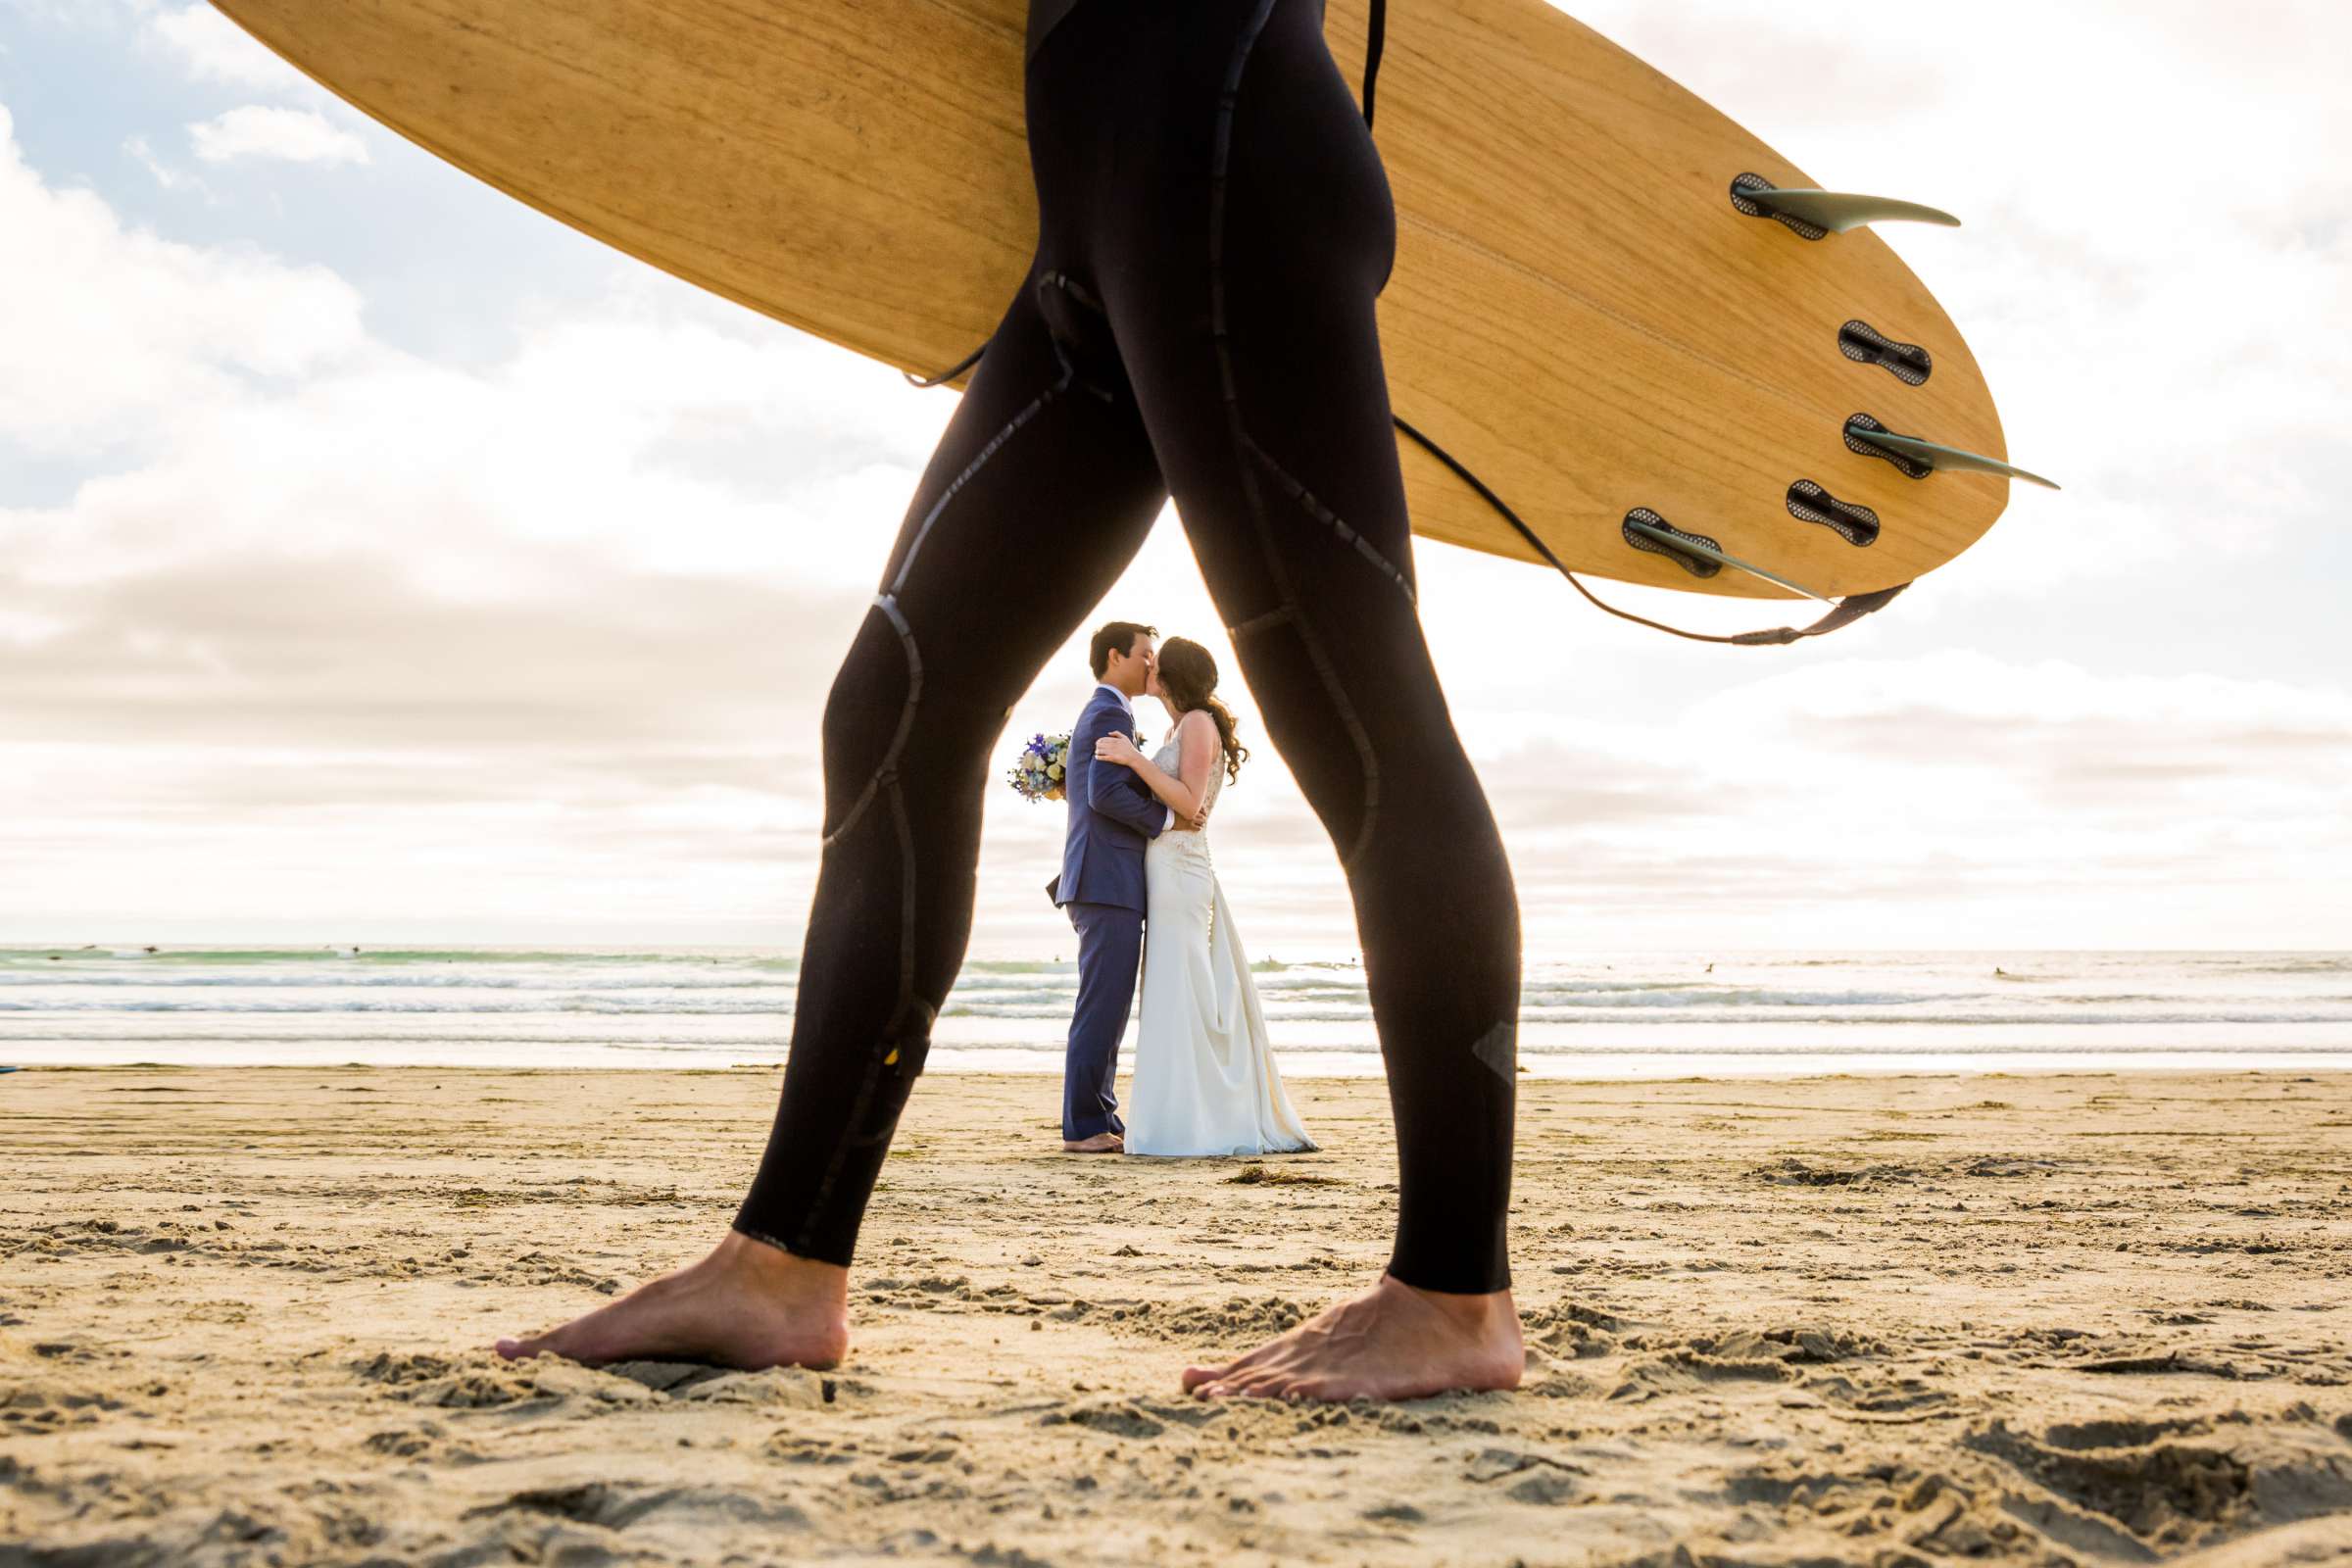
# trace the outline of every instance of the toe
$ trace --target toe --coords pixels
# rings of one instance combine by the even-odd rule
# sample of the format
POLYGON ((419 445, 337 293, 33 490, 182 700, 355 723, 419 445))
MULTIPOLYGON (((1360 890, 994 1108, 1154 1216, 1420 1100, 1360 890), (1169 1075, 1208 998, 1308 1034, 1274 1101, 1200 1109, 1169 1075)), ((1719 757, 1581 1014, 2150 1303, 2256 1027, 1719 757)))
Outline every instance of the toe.
POLYGON ((1226 1391, 1225 1397, 1265 1397, 1289 1381, 1284 1373, 1260 1369, 1239 1373, 1221 1380, 1220 1386, 1226 1391))
POLYGON ((1257 1365, 1267 1352, 1262 1348, 1208 1366, 1188 1366, 1185 1375, 1188 1388, 1201 1381, 1213 1381, 1236 1376, 1257 1365))
POLYGON ((1262 1367, 1280 1352, 1282 1343, 1278 1341, 1261 1345, 1252 1349, 1222 1364, 1219 1370, 1221 1374, 1232 1375, 1262 1367))

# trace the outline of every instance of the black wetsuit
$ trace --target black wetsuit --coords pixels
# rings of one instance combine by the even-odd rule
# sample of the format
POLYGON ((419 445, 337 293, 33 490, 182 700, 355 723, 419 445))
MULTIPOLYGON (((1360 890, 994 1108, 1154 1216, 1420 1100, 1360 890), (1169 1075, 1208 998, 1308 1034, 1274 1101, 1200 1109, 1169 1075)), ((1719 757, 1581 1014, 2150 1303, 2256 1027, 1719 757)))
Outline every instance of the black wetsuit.
POLYGON ((1074 8, 1079 0, 1031 0, 1026 17, 1026 56, 1033 60, 1044 41, 1060 20, 1074 8))
POLYGON ((968 941, 983 799, 1009 708, 1113 585, 1171 493, 1267 729, 1332 838, 1348 878, 1400 1145, 1400 1216, 1391 1272, 1423 1289, 1472 1294, 1504 1287, 1521 937, 1510 873, 1492 815, 1452 726, 1418 624, 1408 520, 1374 312, 1396 253, 1395 207, 1375 144, 1322 34, 1321 0, 1034 0, 1046 29, 1026 71, 1027 127, 1040 213, 1040 246, 926 470, 824 714, 825 837, 778 1120, 735 1228, 802 1255, 846 1264, 887 1145, 968 941))

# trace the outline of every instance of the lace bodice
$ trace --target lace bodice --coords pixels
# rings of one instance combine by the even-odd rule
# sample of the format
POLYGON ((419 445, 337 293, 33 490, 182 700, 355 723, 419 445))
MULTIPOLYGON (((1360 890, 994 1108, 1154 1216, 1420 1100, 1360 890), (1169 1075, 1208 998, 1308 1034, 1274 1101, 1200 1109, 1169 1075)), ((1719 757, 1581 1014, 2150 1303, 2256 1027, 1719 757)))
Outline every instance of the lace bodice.
MULTIPOLYGON (((1152 757, 1152 763, 1172 777, 1181 777, 1179 724, 1178 729, 1171 730, 1168 738, 1152 757)), ((1212 817, 1225 773, 1220 757, 1212 767, 1205 785, 1205 803, 1212 817)))

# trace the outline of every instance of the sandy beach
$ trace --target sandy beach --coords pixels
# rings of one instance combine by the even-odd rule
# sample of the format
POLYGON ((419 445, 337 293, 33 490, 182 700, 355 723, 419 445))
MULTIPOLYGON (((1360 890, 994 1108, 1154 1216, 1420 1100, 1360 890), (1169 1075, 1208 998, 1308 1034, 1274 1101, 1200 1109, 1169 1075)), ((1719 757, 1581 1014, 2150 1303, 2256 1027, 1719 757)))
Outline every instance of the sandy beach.
POLYGON ((2267 1073, 1526 1084, 1512 1235, 1530 1362, 1520 1393, 1333 1408, 1195 1403, 1175 1392, 1186 1361, 1240 1348, 1373 1278, 1384 1256, 1395 1171, 1380 1083, 1307 1079, 1293 1091, 1324 1152, 1269 1162, 1090 1160, 1057 1153, 1052 1078, 935 1075, 916 1094, 870 1218, 853 1294, 857 1347, 831 1373, 498 1362, 493 1337, 546 1326, 698 1254, 720 1234, 766 1131, 774 1071, 690 1073, 355 1068, 35 1070, 0 1078, 0 1564, 1102 1562, 1623 1564, 2314 1563, 2352 1555, 2352 1076, 2267 1073))

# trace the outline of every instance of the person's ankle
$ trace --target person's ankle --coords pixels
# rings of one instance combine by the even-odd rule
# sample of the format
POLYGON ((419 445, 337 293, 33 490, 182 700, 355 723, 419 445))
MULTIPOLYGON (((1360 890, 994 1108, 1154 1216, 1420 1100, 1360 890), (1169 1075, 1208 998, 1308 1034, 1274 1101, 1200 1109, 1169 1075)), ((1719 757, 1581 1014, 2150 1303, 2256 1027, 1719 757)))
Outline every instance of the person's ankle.
POLYGON ((1436 1309, 1451 1321, 1467 1329, 1482 1329, 1506 1317, 1516 1319, 1508 1289, 1485 1293, 1449 1293, 1414 1285, 1390 1273, 1383 1276, 1386 1281, 1411 1292, 1418 1299, 1436 1309))
POLYGON ((799 1255, 769 1242, 730 1229, 715 1253, 726 1266, 748 1272, 776 1288, 796 1295, 834 1298, 846 1306, 848 1271, 846 1267, 799 1255))

